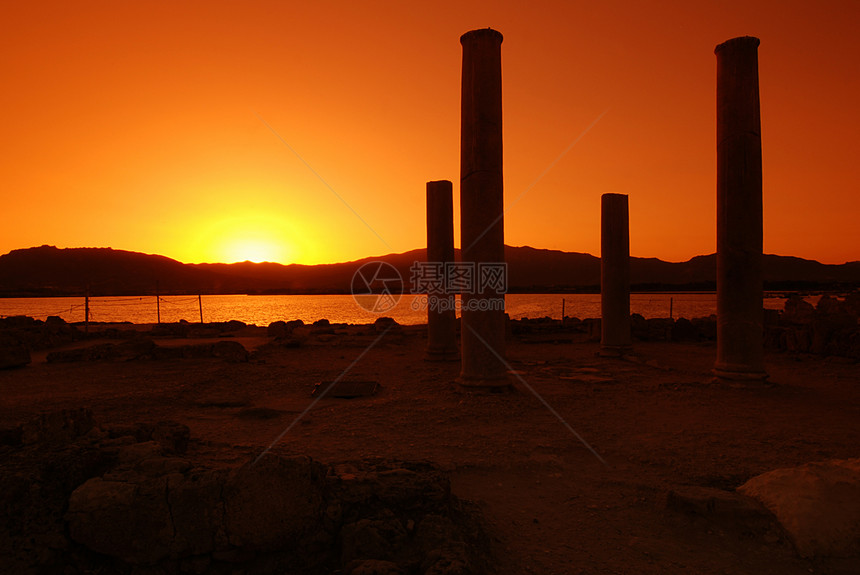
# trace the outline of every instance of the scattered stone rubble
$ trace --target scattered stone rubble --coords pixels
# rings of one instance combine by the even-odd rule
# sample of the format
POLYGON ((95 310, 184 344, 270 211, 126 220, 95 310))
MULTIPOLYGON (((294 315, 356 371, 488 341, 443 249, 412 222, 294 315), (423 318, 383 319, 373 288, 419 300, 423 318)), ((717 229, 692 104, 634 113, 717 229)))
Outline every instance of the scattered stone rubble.
POLYGON ((839 356, 860 359, 860 292, 853 292, 843 299, 839 299, 826 295, 821 297, 815 306, 794 295, 787 299, 783 313, 770 311, 765 314, 765 344, 768 348, 797 353, 807 353, 826 356, 839 356))
POLYGON ((13 316, 0 319, 0 369, 20 367, 30 363, 32 351, 47 349, 75 341, 82 335, 74 326, 68 324, 60 318, 55 316, 48 317, 45 322, 24 316, 13 316))
MULTIPOLYGON (((797 294, 787 297, 784 310, 765 310, 763 335, 765 348, 771 350, 860 359, 860 292, 853 292, 842 298, 824 295, 814 307, 797 294)), ((647 319, 635 312, 631 317, 631 328, 634 341, 703 342, 716 340, 716 316, 688 319, 655 318, 647 319)), ((542 318, 511 320, 511 333, 525 341, 555 341, 569 343, 578 335, 584 340, 600 341, 601 320, 597 318, 580 319, 568 317, 563 321, 546 317, 542 318)))
MULTIPOLYGON (((31 363, 31 352, 54 348, 90 338, 117 340, 79 348, 53 351, 47 357, 48 362, 104 361, 121 361, 147 359, 219 358, 232 362, 249 361, 250 354, 239 342, 227 340, 172 346, 158 345, 157 340, 167 338, 215 339, 226 337, 247 325, 238 321, 203 324, 177 323, 156 325, 146 332, 113 327, 86 334, 76 325, 68 324, 58 317, 49 317, 45 322, 22 316, 0 318, 0 369, 20 367, 31 363)), ((853 292, 842 298, 823 295, 815 307, 796 294, 787 298, 784 310, 765 310, 763 340, 766 349, 800 354, 804 353, 860 359, 860 292, 853 292)), ((507 320, 507 333, 525 342, 546 343, 571 343, 575 341, 600 341, 601 322, 599 318, 580 319, 567 317, 563 321, 546 318, 507 320)), ((716 340, 716 316, 689 319, 647 318, 635 313, 631 315, 631 333, 635 341, 707 342, 716 340)), ((272 322, 265 331, 278 347, 330 344, 340 336, 354 335, 346 324, 333 324, 323 319, 309 326, 298 320, 272 322)), ((405 330, 390 318, 379 318, 366 332, 371 335, 385 331, 389 339, 405 336, 405 330)))
POLYGON ((220 573, 371 574, 431 575, 485 573, 488 543, 475 508, 452 495, 447 477, 431 463, 375 460, 329 465, 304 457, 283 457, 270 453, 235 468, 214 467, 196 460, 187 426, 172 422, 118 426, 98 426, 89 410, 79 409, 47 414, 11 429, 0 430, 0 562, 9 573, 220 573))

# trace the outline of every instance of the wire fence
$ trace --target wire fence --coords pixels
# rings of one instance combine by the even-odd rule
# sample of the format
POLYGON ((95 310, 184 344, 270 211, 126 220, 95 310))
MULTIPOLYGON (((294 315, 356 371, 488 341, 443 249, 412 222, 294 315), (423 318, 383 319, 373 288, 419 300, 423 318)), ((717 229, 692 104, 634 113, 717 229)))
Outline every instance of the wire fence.
POLYGON ((187 315, 193 311, 198 317, 202 315, 202 296, 167 296, 101 297, 86 297, 82 298, 27 298, 11 304, 4 302, 4 313, 0 313, 0 318, 27 315, 42 319, 53 316, 59 317, 70 323, 91 321, 96 322, 139 321, 144 318, 153 323, 178 315, 187 315), (53 300, 63 300, 64 305, 51 308, 45 305, 53 300), (39 309, 33 309, 33 300, 40 300, 39 309))
MULTIPOLYGON (((149 296, 115 297, 67 297, 45 298, 0 298, 0 317, 27 316, 43 320, 50 316, 58 316, 68 323, 91 322, 128 322, 140 324, 167 323, 185 320, 192 322, 237 320, 266 326, 272 321, 298 318, 311 322, 323 318, 345 323, 365 323, 374 321, 377 315, 363 309, 348 295, 288 295, 244 296, 240 295, 178 296, 149 296)), ((559 319, 563 316, 583 319, 601 317, 601 299, 599 294, 507 294, 505 308, 512 319, 549 317, 559 319)), ((630 311, 646 318, 689 318, 706 317, 716 313, 716 294, 712 292, 684 293, 665 293, 632 293, 630 299, 630 311)), ((426 311, 410 309, 410 295, 405 295, 397 306, 386 313, 401 324, 417 324, 426 322, 426 311)), ((765 294, 764 308, 782 310, 786 302, 784 294, 765 294)), ((804 298, 815 305, 817 296, 804 298)))

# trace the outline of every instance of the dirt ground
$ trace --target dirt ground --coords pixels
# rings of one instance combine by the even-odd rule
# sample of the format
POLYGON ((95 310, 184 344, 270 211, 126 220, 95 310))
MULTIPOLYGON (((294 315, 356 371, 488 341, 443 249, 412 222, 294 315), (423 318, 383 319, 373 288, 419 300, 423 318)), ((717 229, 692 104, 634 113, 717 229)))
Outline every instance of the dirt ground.
POLYGON ((0 372, 0 425, 17 423, 41 412, 80 407, 92 408, 99 423, 112 424, 173 419, 191 427, 195 456, 225 465, 239 465, 269 447, 279 454, 306 454, 328 463, 380 456, 434 461, 450 473, 454 494, 478 502, 484 513, 500 574, 653 573, 848 573, 846 562, 800 559, 786 539, 753 534, 667 509, 667 492, 687 485, 731 490, 759 473, 814 461, 860 456, 860 364, 835 358, 770 354, 765 357, 772 384, 738 386, 710 383, 709 371, 716 357, 714 344, 638 343, 634 360, 600 358, 596 342, 526 343, 510 339, 506 355, 516 373, 511 394, 471 394, 455 386, 460 363, 430 363, 423 360, 426 338, 422 326, 408 327, 377 340, 378 334, 368 326, 337 330, 294 349, 270 344, 263 328, 250 328, 232 338, 255 350, 249 363, 230 363, 215 358, 47 364, 42 353, 28 367, 0 372), (345 380, 376 380, 381 386, 377 396, 349 399, 310 396, 316 383, 337 378, 346 370, 345 380), (574 433, 592 446, 593 454, 574 433))

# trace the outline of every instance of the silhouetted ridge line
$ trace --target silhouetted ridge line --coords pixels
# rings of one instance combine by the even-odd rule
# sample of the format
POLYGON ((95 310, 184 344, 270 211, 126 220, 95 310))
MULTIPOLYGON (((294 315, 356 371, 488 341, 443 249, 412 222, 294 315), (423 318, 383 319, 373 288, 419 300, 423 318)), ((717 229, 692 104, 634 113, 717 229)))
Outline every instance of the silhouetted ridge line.
MULTIPOLYGON (((185 264, 163 256, 106 248, 58 248, 50 246, 15 250, 0 257, 0 297, 26 297, 83 295, 89 285, 91 295, 154 295, 157 281, 160 294, 201 294, 349 293, 353 273, 365 262, 383 260, 394 266, 409 285, 412 262, 425 260, 426 249, 417 249, 402 253, 370 257, 350 262, 314 265, 242 262, 231 264, 185 264)), ((589 254, 536 248, 505 246, 505 256, 509 272, 509 292, 600 292, 600 259, 589 254)), ((764 255, 764 279, 766 289, 846 289, 860 286, 860 262, 832 265, 789 256, 764 255)), ((711 254, 676 263, 650 258, 631 258, 631 283, 634 290, 714 290, 716 255, 711 254)))

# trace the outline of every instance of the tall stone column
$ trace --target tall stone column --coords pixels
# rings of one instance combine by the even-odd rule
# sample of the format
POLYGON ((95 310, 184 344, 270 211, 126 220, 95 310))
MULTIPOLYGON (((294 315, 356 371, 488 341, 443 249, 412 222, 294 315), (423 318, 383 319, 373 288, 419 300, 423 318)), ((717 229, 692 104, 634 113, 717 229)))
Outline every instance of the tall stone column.
POLYGON ((632 350, 630 318, 630 276, 628 196, 623 194, 602 194, 601 201, 601 356, 619 357, 632 350))
POLYGON ((717 61, 717 358, 713 372, 721 379, 766 379, 763 356, 763 305, 762 262, 763 236, 761 132, 757 49, 760 41, 753 37, 738 37, 718 45, 715 50, 717 61))
POLYGON ((447 361, 456 360, 459 356, 456 341, 455 295, 447 289, 444 279, 445 266, 455 260, 453 217, 453 193, 451 181, 429 181, 426 186, 427 218, 427 265, 441 273, 433 275, 434 281, 428 285, 428 343, 425 359, 432 361, 447 361))
POLYGON ((509 384, 505 362, 505 332, 504 293, 484 284, 482 267, 504 266, 504 235, 503 212, 501 48, 502 34, 492 29, 481 29, 467 32, 460 39, 463 49, 461 116, 461 259, 464 266, 473 266, 473 287, 462 292, 461 354, 462 358, 461 385, 469 387, 498 388, 509 384))

